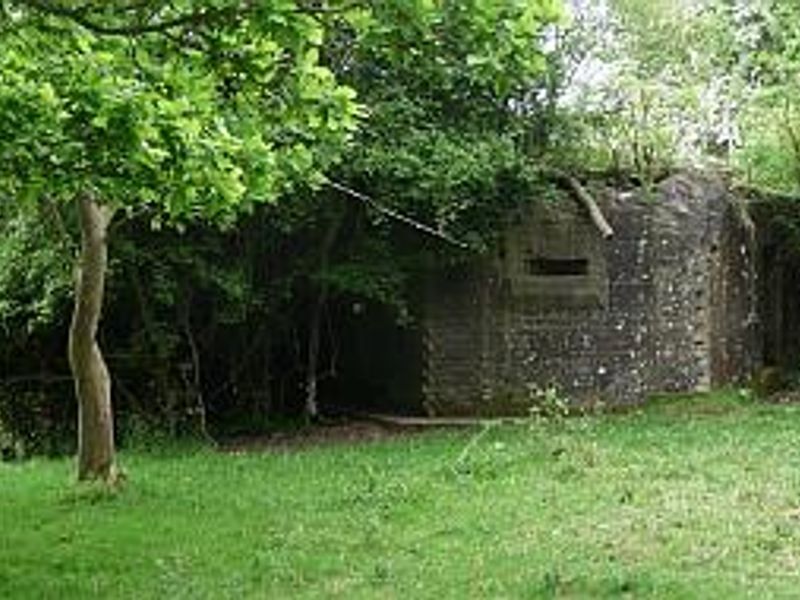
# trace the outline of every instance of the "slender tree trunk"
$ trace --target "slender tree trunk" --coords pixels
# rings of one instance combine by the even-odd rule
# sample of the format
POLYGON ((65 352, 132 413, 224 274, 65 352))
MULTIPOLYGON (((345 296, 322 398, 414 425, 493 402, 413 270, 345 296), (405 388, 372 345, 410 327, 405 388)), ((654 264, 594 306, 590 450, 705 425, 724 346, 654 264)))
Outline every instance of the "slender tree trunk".
POLYGON ((189 348, 191 361, 191 373, 184 373, 184 384, 193 402, 193 406, 189 409, 193 418, 192 426, 196 428, 196 432, 200 434, 205 440, 214 443, 214 439, 209 433, 207 425, 207 411, 202 389, 201 366, 200 351, 193 332, 189 312, 191 299, 187 300, 179 311, 179 316, 189 348))
POLYGON ((320 345, 320 329, 322 313, 327 300, 328 285, 322 282, 320 291, 312 313, 309 335, 305 404, 304 409, 305 415, 308 420, 315 420, 319 418, 319 409, 317 401, 318 389, 318 361, 320 345))
POLYGON ((320 249, 320 264, 319 271, 321 275, 320 286, 316 301, 313 307, 309 327, 309 334, 304 411, 307 420, 315 420, 319 418, 318 395, 318 368, 321 337, 321 328, 323 312, 328 300, 329 286, 326 276, 329 268, 330 254, 344 218, 344 209, 337 208, 324 234, 320 249))
POLYGON ((83 194, 77 200, 81 237, 81 248, 76 283, 74 308, 69 335, 69 360, 79 407, 78 480, 101 480, 111 484, 116 481, 118 474, 116 469, 109 373, 96 340, 97 329, 101 314, 107 261, 107 232, 112 214, 111 210, 97 203, 91 196, 83 194))

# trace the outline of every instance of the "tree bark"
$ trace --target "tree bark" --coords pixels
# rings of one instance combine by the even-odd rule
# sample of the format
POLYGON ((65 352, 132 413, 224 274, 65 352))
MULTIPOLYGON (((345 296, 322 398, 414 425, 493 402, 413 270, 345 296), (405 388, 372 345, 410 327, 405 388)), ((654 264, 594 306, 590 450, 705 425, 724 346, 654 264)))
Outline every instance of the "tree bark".
POLYGON ((316 301, 313 307, 310 320, 305 392, 304 413, 308 421, 319 419, 318 394, 318 367, 321 336, 321 328, 323 312, 328 300, 329 290, 329 284, 326 276, 329 268, 330 254, 344 218, 344 208, 337 208, 325 233, 320 248, 320 264, 319 268, 320 280, 320 285, 316 301))
POLYGON ((113 421, 111 402, 111 384, 108 370, 96 340, 96 336, 102 308, 105 278, 107 266, 107 232, 113 211, 101 205, 89 195, 83 194, 76 200, 81 232, 81 248, 76 280, 75 299, 68 345, 69 362, 74 382, 79 411, 78 434, 78 480, 99 480, 112 484, 116 482, 118 475, 115 460, 113 421))

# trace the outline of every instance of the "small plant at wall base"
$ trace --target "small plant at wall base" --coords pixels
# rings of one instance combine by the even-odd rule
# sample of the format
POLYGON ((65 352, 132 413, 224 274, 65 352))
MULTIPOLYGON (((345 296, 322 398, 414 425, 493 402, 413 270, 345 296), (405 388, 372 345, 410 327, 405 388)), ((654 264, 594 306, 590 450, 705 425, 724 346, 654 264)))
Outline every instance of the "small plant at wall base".
POLYGON ((562 393, 560 387, 556 384, 552 382, 543 387, 535 383, 531 383, 527 385, 527 398, 530 406, 528 415, 534 423, 544 422, 558 422, 569 416, 570 410, 570 401, 568 397, 562 393))

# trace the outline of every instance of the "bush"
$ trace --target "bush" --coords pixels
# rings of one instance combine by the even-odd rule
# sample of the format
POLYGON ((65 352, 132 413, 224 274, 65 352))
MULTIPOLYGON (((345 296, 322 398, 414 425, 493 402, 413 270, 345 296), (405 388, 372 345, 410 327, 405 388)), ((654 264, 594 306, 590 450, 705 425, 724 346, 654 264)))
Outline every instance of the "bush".
POLYGON ((9 461, 21 458, 24 453, 21 443, 14 438, 11 434, 4 426, 0 420, 0 460, 5 461, 9 461))
POLYGON ((35 454, 58 455, 71 452, 74 445, 75 429, 74 402, 64 400, 71 397, 62 385, 54 386, 52 390, 40 389, 34 390, 6 383, 0 385, 0 451, 6 458, 18 458, 35 454))

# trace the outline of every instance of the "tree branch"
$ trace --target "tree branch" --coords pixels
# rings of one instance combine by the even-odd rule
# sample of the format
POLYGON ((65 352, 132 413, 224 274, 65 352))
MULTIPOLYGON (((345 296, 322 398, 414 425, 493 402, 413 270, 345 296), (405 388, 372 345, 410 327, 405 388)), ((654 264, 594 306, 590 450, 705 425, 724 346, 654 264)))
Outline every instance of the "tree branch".
POLYGON ((604 239, 609 239, 614 236, 614 231, 606 219, 598 205, 590 193, 586 189, 576 178, 572 176, 557 170, 553 170, 550 175, 557 180, 564 182, 571 190, 576 198, 587 211, 590 218, 604 239))
POLYGON ((443 232, 418 221, 402 213, 384 205, 367 195, 352 189, 346 186, 330 180, 326 184, 333 189, 363 202, 374 210, 390 218, 405 224, 417 230, 437 238, 462 249, 469 249, 468 244, 458 240, 443 232))
MULTIPOLYGON (((91 32, 100 35, 133 37, 150 33, 163 33, 181 27, 190 25, 197 26, 204 25, 209 23, 242 16, 253 7, 252 2, 247 1, 215 9, 202 8, 192 12, 157 21, 141 22, 136 24, 116 25, 106 25, 91 18, 86 6, 79 8, 72 8, 47 0, 28 0, 28 5, 43 14, 68 19, 91 32)), ((129 5, 125 8, 126 12, 146 7, 148 3, 143 2, 140 6, 133 4, 129 5)))
MULTIPOLYGON (((78 25, 98 35, 133 37, 153 33, 166 33, 178 28, 189 26, 197 27, 243 17, 256 8, 256 3, 252 0, 245 0, 216 8, 203 8, 155 21, 151 20, 157 11, 152 0, 135 1, 120 7, 114 7, 117 13, 126 13, 137 12, 149 9, 150 15, 141 15, 137 23, 114 25, 105 24, 90 16, 93 10, 103 9, 102 5, 95 8, 88 4, 73 8, 52 0, 28 0, 26 4, 38 12, 51 16, 69 19, 78 25)), ((300 2, 294 12, 309 15, 331 15, 340 14, 357 7, 369 4, 361 0, 355 0, 344 3, 340 6, 332 6, 312 1, 304 4, 300 2)))

